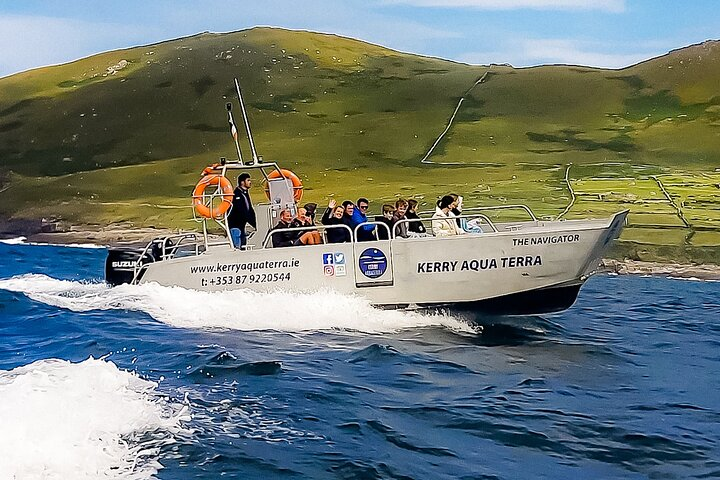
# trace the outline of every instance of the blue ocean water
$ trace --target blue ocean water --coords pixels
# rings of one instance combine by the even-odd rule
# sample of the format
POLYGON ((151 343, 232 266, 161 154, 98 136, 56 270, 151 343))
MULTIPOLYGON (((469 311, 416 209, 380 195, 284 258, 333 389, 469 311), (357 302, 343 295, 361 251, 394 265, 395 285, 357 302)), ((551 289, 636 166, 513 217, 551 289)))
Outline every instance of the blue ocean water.
POLYGON ((214 295, 154 285, 109 288, 101 282, 105 249, 0 244, 0 474, 0 479, 50 478, 215 479, 219 478, 578 479, 720 478, 720 283, 687 280, 598 275, 588 281, 575 305, 564 313, 525 318, 490 318, 375 310, 358 298, 323 292, 313 298, 282 292, 266 295, 232 291, 214 295), (481 334, 472 323, 484 325, 481 334))

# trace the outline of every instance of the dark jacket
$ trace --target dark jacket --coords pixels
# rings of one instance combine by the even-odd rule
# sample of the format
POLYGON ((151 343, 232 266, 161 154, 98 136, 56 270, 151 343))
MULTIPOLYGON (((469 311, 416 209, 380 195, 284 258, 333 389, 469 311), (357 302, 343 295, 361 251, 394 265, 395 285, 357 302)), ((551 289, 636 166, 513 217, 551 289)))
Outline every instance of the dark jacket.
POLYGON ((290 223, 290 228, 298 228, 308 226, 310 226, 311 225, 307 225, 302 222, 297 218, 294 218, 290 223))
POLYGON ((381 215, 375 217, 375 221, 387 225, 387 229, 380 225, 377 225, 377 240, 389 240, 388 232, 392 232, 393 225, 393 221, 381 215))
MULTIPOLYGON (((290 223, 290 228, 296 228, 309 227, 314 226, 314 222, 310 219, 309 223, 303 223, 299 218, 294 218, 290 223)), ((301 244, 300 237, 309 232, 316 231, 318 230, 313 230, 307 229, 309 230, 302 230, 296 231, 296 239, 295 244, 301 244)))
POLYGON ((237 228, 244 230, 247 223, 256 229, 256 215, 248 191, 237 186, 234 191, 234 195, 231 209, 228 215, 228 224, 229 228, 237 228))
MULTIPOLYGON (((325 230, 327 237, 328 243, 339 243, 350 242, 350 232, 343 228, 330 228, 325 230)), ((333 209, 327 208, 321 220, 322 224, 327 226, 334 225, 344 225, 346 224, 343 219, 338 219, 332 216, 331 217, 333 209)))
POLYGON ((273 247, 286 247, 295 245, 298 238, 298 231, 275 231, 280 229, 293 228, 292 224, 280 220, 276 226, 271 229, 272 241, 273 247))
POLYGON ((422 222, 418 219, 421 218, 414 212, 407 211, 405 215, 406 218, 412 220, 418 220, 416 221, 412 221, 408 223, 408 231, 418 233, 418 234, 422 233, 426 233, 426 229, 422 222))
MULTIPOLYGON (((462 211, 460 209, 456 208, 449 210, 457 217, 458 217, 462 215, 462 211)), ((462 230, 462 223, 463 219, 459 218, 455 218, 457 219, 455 220, 459 228, 460 227, 462 230)))

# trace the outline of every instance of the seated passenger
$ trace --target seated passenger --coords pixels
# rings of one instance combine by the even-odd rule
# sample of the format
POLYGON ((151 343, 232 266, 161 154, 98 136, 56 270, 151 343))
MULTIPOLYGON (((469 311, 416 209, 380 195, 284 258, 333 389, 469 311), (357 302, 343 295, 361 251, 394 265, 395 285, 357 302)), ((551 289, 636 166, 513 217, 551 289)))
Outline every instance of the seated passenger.
MULTIPOLYGON (((347 225, 344 219, 345 208, 341 205, 337 205, 336 201, 332 198, 321 220, 322 224, 327 226, 338 225, 347 225)), ((325 230, 328 242, 329 243, 337 243, 350 242, 350 232, 344 228, 338 227, 336 228, 329 228, 325 230)))
MULTIPOLYGON (((298 237, 295 241, 295 245, 315 245, 323 243, 318 230, 306 230, 304 231, 297 231, 298 237)), ((292 220, 291 225, 292 228, 306 227, 313 226, 313 223, 311 219, 307 214, 306 208, 300 206, 296 218, 292 220)))
POLYGON ((416 211, 418 203, 416 199, 409 199, 408 202, 408 207, 405 216, 408 219, 415 220, 408 223, 408 231, 418 234, 426 234, 426 229, 416 211))
POLYGON ((383 224, 387 226, 387 229, 380 225, 377 225, 377 240, 385 240, 389 239, 389 232, 392 232, 393 224, 393 216, 395 209, 392 205, 384 204, 382 210, 383 216, 375 216, 375 221, 383 224))
MULTIPOLYGON (((449 196, 453 198, 454 202, 451 205, 450 211, 453 216, 458 217, 462 216, 462 209, 463 197, 453 193, 450 193, 449 196)), ((463 228, 463 219, 457 218, 455 220, 459 227, 463 228)))
POLYGON ((446 195, 438 202, 436 210, 432 218, 432 229, 435 236, 448 236, 461 235, 466 233, 457 225, 456 220, 457 220, 451 210, 455 201, 452 196, 446 195))
POLYGON ((293 246, 298 237, 298 231, 286 231, 281 229, 292 228, 291 221, 292 223, 292 215, 289 209, 283 209, 280 213, 280 219, 277 225, 271 229, 272 242, 273 248, 293 246))
POLYGON ((352 221, 353 213, 354 215, 355 206, 353 202, 349 200, 342 201, 343 213, 342 221, 352 229, 353 228, 352 221))
POLYGON ((312 225, 315 225, 315 217, 317 205, 316 203, 308 203, 304 205, 307 215, 310 220, 312 225))
MULTIPOLYGON (((358 225, 368 222, 367 211, 369 207, 369 201, 365 198, 361 197, 357 201, 356 207, 352 215, 353 229, 358 225)), ((359 228, 357 232, 357 241, 372 241, 376 240, 375 233, 375 225, 368 224, 359 228)))
MULTIPOLYGON (((468 221, 467 218, 456 218, 456 222, 460 228, 462 230, 468 233, 483 233, 480 219, 475 219, 468 221)), ((454 201, 451 207, 450 214, 458 217, 462 216, 463 202, 463 197, 452 193, 448 195, 453 197, 454 201)))
MULTIPOLYGON (((357 205, 347 199, 342 204, 344 208, 343 221, 351 230, 354 235, 356 226, 369 221, 366 214, 369 204, 367 199, 361 197, 358 201, 357 205)), ((368 224, 357 230, 357 241, 370 241, 375 240, 374 229, 374 225, 368 224)))
POLYGON ((408 202, 400 197, 395 203, 395 211, 392 218, 392 237, 398 237, 407 238, 409 237, 408 222, 400 222, 401 220, 405 220, 408 206, 408 202))

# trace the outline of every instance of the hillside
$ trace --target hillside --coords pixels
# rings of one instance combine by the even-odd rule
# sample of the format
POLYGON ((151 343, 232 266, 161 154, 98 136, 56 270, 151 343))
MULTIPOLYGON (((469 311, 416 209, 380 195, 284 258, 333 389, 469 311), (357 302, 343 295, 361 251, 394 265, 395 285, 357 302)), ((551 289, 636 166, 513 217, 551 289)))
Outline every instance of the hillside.
POLYGON ((620 253, 642 258, 718 261, 720 210, 717 204, 720 160, 720 42, 704 42, 621 70, 552 66, 518 69, 506 66, 473 66, 402 53, 343 37, 267 28, 259 28, 227 34, 204 34, 158 44, 105 53, 64 65, 38 69, 0 79, 0 218, 55 218, 72 224, 132 222, 136 226, 192 227, 188 196, 203 166, 223 156, 234 157, 224 104, 235 99, 231 79, 241 80, 259 153, 296 171, 305 182, 307 199, 323 203, 331 195, 351 199, 363 194, 377 202, 393 199, 397 193, 429 202, 448 189, 465 194, 467 204, 528 203, 543 216, 598 216, 628 206, 632 212, 620 253), (450 129, 423 163, 424 158, 463 97, 450 129))

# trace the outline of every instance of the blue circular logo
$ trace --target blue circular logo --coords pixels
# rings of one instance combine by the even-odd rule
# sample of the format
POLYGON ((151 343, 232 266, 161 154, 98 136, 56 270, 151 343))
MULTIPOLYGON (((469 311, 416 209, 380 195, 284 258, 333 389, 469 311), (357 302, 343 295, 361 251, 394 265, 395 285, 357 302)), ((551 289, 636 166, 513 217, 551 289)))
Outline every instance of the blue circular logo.
POLYGON ((378 249, 374 248, 368 248, 362 252, 359 258, 359 267, 362 273, 367 277, 372 279, 377 278, 383 275, 387 268, 387 259, 384 253, 378 249))

